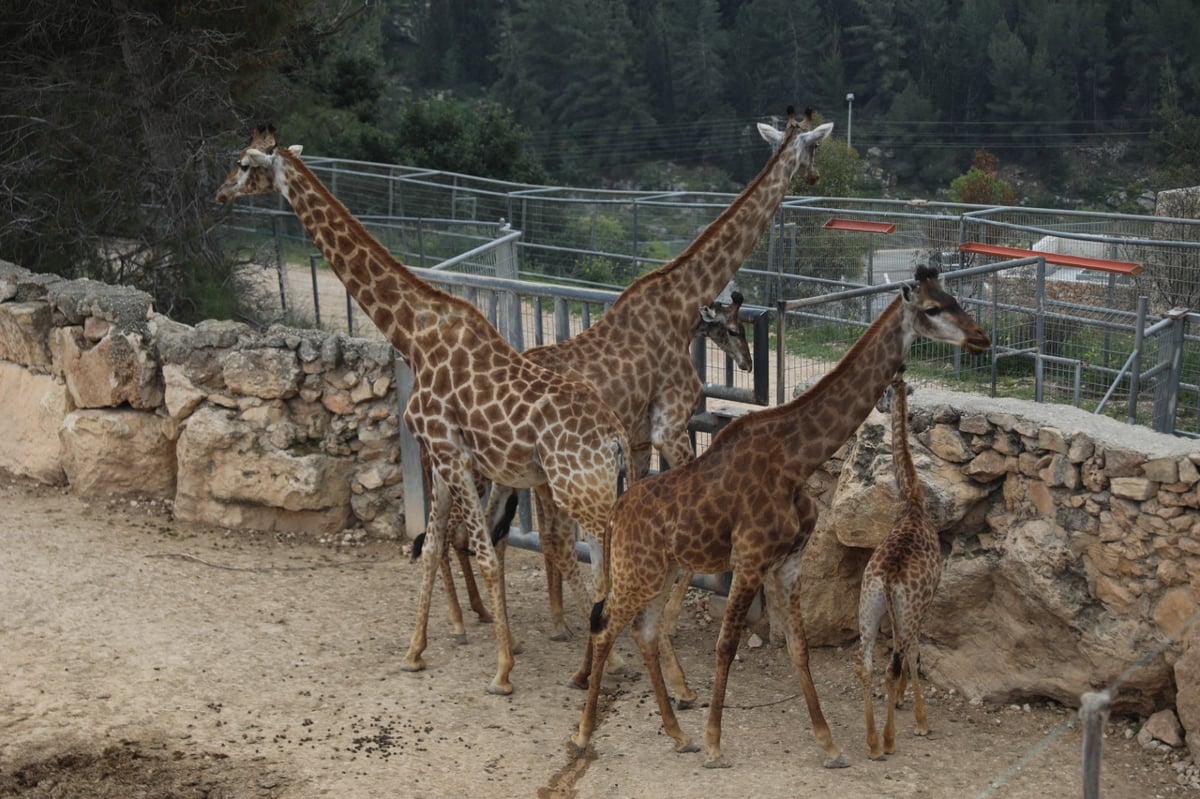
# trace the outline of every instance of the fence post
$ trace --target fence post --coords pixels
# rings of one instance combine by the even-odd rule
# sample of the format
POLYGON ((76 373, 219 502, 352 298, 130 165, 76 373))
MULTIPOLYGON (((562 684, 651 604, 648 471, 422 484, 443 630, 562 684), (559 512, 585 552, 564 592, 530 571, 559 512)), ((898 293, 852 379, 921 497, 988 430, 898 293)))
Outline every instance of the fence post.
POLYGON ((1145 327, 1148 304, 1148 299, 1145 295, 1138 298, 1137 316, 1135 323, 1135 334, 1133 358, 1130 373, 1130 381, 1127 420, 1127 424, 1136 424, 1138 396, 1140 389, 1141 365, 1143 350, 1145 343, 1145 327))
POLYGON ((1176 307, 1167 312, 1166 317, 1172 320, 1168 335, 1162 339, 1169 352, 1159 362, 1169 362, 1168 375, 1163 379, 1159 379, 1155 387, 1155 405, 1153 427, 1156 431, 1171 434, 1175 434, 1175 423, 1182 378, 1182 358, 1188 310, 1182 307, 1176 307))
MULTIPOLYGON (((504 292, 505 301, 504 306, 504 334, 512 346, 519 351, 525 350, 520 297, 515 290, 510 289, 504 292)), ((495 277, 516 281, 518 277, 517 256, 517 236, 506 242, 495 251, 495 277)), ((507 224, 501 227, 502 235, 510 232, 507 224)))
MULTIPOLYGON (((425 531, 428 509, 426 503, 426 490, 420 456, 420 447, 407 425, 402 423, 399 427, 399 437, 401 470, 404 489, 403 502, 405 517, 405 531, 410 540, 425 531)), ((398 353, 394 353, 394 371, 398 411, 402 419, 413 389, 413 375, 398 353)))
POLYGON ((1103 742, 1103 726, 1108 717, 1111 698, 1109 690, 1097 692, 1087 692, 1082 695, 1079 714, 1083 721, 1082 766, 1083 799, 1100 799, 1100 777, 1103 742))
POLYGON ((1035 343, 1036 347, 1035 362, 1035 402, 1039 403, 1043 402, 1044 384, 1044 363, 1043 359, 1045 340, 1045 289, 1046 263, 1044 258, 1039 258, 1037 266, 1037 289, 1035 299, 1036 316, 1035 321, 1035 343))
POLYGON ((273 236, 275 247, 275 257, 277 276, 279 287, 281 310, 285 320, 288 312, 286 268, 284 260, 280 217, 273 214, 272 219, 273 236))
POLYGON ((320 309, 320 295, 317 274, 317 260, 323 257, 318 254, 310 255, 310 272, 312 288, 313 303, 315 322, 315 327, 320 328, 321 324, 320 309))

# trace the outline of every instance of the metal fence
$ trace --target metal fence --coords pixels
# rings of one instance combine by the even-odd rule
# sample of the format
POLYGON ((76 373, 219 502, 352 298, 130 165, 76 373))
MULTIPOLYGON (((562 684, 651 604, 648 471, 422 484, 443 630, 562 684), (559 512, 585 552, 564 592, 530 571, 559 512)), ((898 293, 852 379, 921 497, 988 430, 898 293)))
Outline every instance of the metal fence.
MULTIPOLYGON (((886 300, 872 294, 786 312, 783 303, 864 287, 891 284, 911 277, 917 265, 938 265, 962 300, 988 328, 997 346, 992 355, 971 359, 928 344, 916 346, 914 378, 997 395, 1074 405, 1178 435, 1200 436, 1200 341, 1196 325, 1200 302, 1200 221, 1180 218, 873 199, 796 198, 787 202, 735 278, 749 308, 781 314, 775 343, 772 401, 783 401, 816 378, 854 341, 886 300), (1137 262, 1141 275, 1122 275, 1055 263, 1060 255, 1137 262), (1045 259, 1021 261, 959 251, 970 242, 1008 246, 1045 259), (865 232, 828 225, 831 219, 866 224, 884 232, 865 232), (971 267, 1002 263, 1007 268, 984 274, 970 272, 971 267), (974 276, 969 282, 953 277, 962 271, 974 276)), ((416 267, 441 265, 496 239, 505 224, 520 231, 513 267, 499 270, 484 257, 454 261, 454 269, 549 285, 614 292, 675 256, 732 201, 735 195, 691 191, 639 192, 522 185, 405 167, 317 158, 306 161, 330 188, 404 262, 416 267)), ((306 262, 311 255, 302 230, 280 198, 260 198, 237 212, 238 230, 274 237, 278 261, 306 262)), ((560 339, 588 325, 605 300, 568 300, 576 314, 554 316, 555 339, 541 326, 547 299, 534 293, 518 346, 560 339)))

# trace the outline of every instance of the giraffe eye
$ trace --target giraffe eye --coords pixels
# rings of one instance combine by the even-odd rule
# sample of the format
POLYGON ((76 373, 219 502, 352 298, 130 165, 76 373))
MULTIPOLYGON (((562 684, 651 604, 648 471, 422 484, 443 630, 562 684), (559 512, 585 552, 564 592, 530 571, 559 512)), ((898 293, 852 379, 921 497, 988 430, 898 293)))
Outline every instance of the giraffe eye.
POLYGON ((249 170, 250 166, 248 162, 242 162, 238 164, 240 171, 245 172, 249 170))
POLYGON ((942 308, 934 306, 925 310, 926 315, 931 317, 939 315, 942 308))
POLYGON ((727 333, 731 336, 735 338, 740 338, 742 334, 741 330, 737 328, 728 328, 727 333))

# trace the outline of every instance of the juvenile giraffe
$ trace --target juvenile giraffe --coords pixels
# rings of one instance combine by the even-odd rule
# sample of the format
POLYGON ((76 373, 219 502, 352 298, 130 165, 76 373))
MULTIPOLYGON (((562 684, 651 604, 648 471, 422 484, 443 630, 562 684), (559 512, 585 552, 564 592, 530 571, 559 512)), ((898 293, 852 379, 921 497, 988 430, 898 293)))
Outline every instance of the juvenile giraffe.
MULTIPOLYGON (((767 230, 797 172, 810 185, 820 178, 815 162, 818 146, 833 130, 832 122, 812 128, 811 108, 798 118, 790 106, 784 131, 759 122, 759 133, 775 150, 756 177, 687 248, 669 262, 639 278, 626 288, 598 322, 567 340, 526 350, 525 355, 548 369, 586 379, 625 425, 631 446, 630 481, 644 477, 649 470, 652 449, 657 449, 670 466, 684 465, 695 457, 686 428, 704 390, 690 356, 690 343, 695 333, 697 310, 709 305, 725 288, 767 230)), ((550 504, 537 502, 540 535, 551 529, 554 539, 574 537, 568 521, 550 504)), ((561 595, 550 572, 550 600, 555 639, 570 637, 564 619, 561 595)), ((673 685, 684 703, 695 696, 685 685, 673 685)), ((502 501, 502 490, 493 493, 502 501)))
POLYGON ((917 735, 928 735, 929 727, 918 674, 920 629, 923 618, 931 604, 943 568, 938 534, 926 509, 921 482, 914 466, 908 441, 907 418, 907 388, 901 368, 893 380, 889 392, 891 401, 893 463, 900 507, 893 527, 869 559, 864 571, 859 602, 860 650, 855 667, 863 690, 869 758, 879 760, 895 751, 894 709, 903 698, 905 667, 911 676, 914 696, 913 710, 917 735), (886 719, 881 747, 875 724, 871 689, 873 651, 885 612, 889 615, 893 638, 893 652, 890 667, 886 671, 886 719))
POLYGON ((800 550, 816 523, 817 507, 806 491, 806 481, 848 438, 868 414, 918 336, 959 345, 975 353, 990 348, 990 338, 941 286, 935 269, 918 268, 915 285, 903 284, 898 295, 828 375, 788 404, 748 414, 728 424, 698 459, 633 484, 615 503, 604 543, 606 558, 601 601, 594 605, 588 651, 575 681, 589 680, 587 700, 572 743, 578 754, 586 751, 594 728, 605 659, 622 628, 632 621, 632 634, 647 665, 665 730, 681 753, 696 748, 680 727, 667 694, 659 660, 660 654, 660 616, 676 566, 704 573, 734 570, 716 651, 716 673, 706 731, 706 768, 727 766, 720 744, 723 704, 729 670, 744 628, 747 609, 769 571, 779 566, 787 593, 788 616, 787 643, 827 768, 849 765, 835 744, 820 708, 808 666, 798 575, 800 550))
MULTIPOLYGON (((585 529, 600 532, 605 528, 628 445, 622 424, 587 384, 541 367, 514 350, 473 304, 437 289, 417 277, 383 247, 299 158, 301 147, 278 147, 272 129, 259 127, 215 197, 219 202, 231 202, 235 197, 279 192, 291 206, 338 277, 412 370, 414 385, 403 419, 428 455, 434 486, 429 528, 433 545, 427 548, 417 622, 402 669, 421 670, 430 596, 442 554, 449 517, 466 524, 485 581, 494 618, 498 665, 488 692, 510 694, 513 657, 500 565, 486 528, 475 482, 476 473, 504 485, 533 488, 537 495, 553 500, 585 529)), ((573 542, 551 540, 547 534, 542 543, 564 574, 584 592, 587 587, 575 561, 573 542)))

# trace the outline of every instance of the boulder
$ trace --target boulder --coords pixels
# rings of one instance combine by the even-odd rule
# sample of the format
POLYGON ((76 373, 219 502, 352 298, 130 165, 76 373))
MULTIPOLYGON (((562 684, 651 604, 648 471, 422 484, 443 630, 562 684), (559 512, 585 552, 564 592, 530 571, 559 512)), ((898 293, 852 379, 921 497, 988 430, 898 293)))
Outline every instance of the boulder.
POLYGON ((61 448, 59 430, 66 415, 74 409, 65 383, 45 374, 37 374, 17 364, 0 361, 0 406, 4 411, 5 442, 0 448, 0 468, 50 484, 65 485, 66 476, 61 464, 61 448))
POLYGON ((1195 762, 1200 763, 1200 626, 1193 626, 1189 636, 1183 643, 1183 652, 1174 664, 1174 675, 1177 688, 1176 703, 1176 710, 1179 719, 1187 733, 1185 741, 1195 762))
POLYGON ((156 409, 163 401, 162 380, 154 353, 145 345, 143 335, 135 332, 112 329, 97 342, 90 341, 82 326, 54 328, 50 341, 55 361, 65 377, 75 405, 81 408, 116 407, 125 404, 137 409, 156 409))
POLYGON ((254 425, 238 419, 235 412, 204 404, 185 421, 177 448, 179 467, 175 505, 176 514, 180 519, 213 525, 318 534, 341 531, 352 519, 349 484, 353 461, 317 452, 297 453, 273 448, 254 425))
POLYGON ((0 304, 0 360, 8 361, 42 372, 50 371, 52 360, 49 343, 52 326, 52 314, 50 306, 44 302, 8 302, 0 304))
POLYGON ((148 495, 171 499, 175 493, 176 458, 175 453, 176 426, 174 420, 151 413, 127 409, 79 409, 67 415, 59 432, 62 449, 62 464, 73 493, 82 496, 95 497, 148 495))

